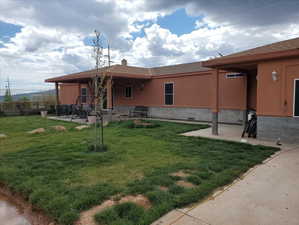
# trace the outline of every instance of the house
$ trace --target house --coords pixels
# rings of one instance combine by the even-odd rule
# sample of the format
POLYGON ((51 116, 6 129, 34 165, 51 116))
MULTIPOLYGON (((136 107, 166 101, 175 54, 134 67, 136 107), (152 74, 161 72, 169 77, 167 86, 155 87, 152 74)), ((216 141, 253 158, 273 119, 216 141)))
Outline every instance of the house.
MULTIPOLYGON (((160 67, 148 68, 128 66, 126 60, 122 61, 121 65, 114 65, 110 67, 107 73, 109 77, 107 96, 107 109, 122 113, 126 113, 136 106, 147 106, 151 117, 174 119, 206 121, 212 121, 213 127, 213 134, 218 135, 218 122, 245 124, 249 110, 256 110, 258 117, 258 138, 275 140, 279 138, 283 141, 299 144, 299 38, 296 38, 217 58, 207 61, 160 67)), ((58 104, 65 104, 88 103, 92 97, 92 79, 95 75, 95 70, 82 72, 48 79, 45 81, 56 83, 57 100, 58 104)))

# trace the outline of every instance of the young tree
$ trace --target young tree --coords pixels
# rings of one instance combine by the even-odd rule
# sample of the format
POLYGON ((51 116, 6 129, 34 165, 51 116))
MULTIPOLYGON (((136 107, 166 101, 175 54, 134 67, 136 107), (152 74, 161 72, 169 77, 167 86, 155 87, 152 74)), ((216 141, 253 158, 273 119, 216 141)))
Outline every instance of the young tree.
MULTIPOLYGON (((107 67, 104 53, 104 49, 102 36, 99 32, 95 30, 95 37, 93 41, 93 56, 95 60, 95 67, 96 73, 93 79, 94 99, 94 113, 96 117, 95 130, 95 136, 93 148, 96 151, 103 151, 107 149, 104 143, 104 125, 103 121, 104 111, 104 102, 106 101, 107 91, 107 82, 109 78, 108 75, 109 66, 107 67)), ((108 59, 110 58, 108 50, 108 59)))

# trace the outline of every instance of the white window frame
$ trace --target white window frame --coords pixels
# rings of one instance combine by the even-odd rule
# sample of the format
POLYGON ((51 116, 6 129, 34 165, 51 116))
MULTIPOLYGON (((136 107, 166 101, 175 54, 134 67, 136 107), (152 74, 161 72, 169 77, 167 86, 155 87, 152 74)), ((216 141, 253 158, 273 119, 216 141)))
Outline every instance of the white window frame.
POLYGON ((299 118, 299 115, 296 116, 295 114, 295 110, 296 96, 296 82, 298 81, 299 83, 299 79, 294 79, 294 83, 293 98, 293 117, 298 118, 299 118))
POLYGON ((175 83, 173 82, 164 82, 164 94, 163 92, 164 98, 164 106, 171 106, 175 105, 175 83), (173 92, 172 97, 173 95, 173 101, 171 102, 174 102, 170 105, 171 104, 166 104, 166 91, 165 93, 166 89, 165 87, 166 85, 167 84, 172 84, 173 86, 173 92))
POLYGON ((127 99, 132 99, 133 97, 133 86, 125 86, 124 91, 124 97, 127 99), (129 97, 126 96, 126 90, 127 88, 131 88, 131 96, 129 97))

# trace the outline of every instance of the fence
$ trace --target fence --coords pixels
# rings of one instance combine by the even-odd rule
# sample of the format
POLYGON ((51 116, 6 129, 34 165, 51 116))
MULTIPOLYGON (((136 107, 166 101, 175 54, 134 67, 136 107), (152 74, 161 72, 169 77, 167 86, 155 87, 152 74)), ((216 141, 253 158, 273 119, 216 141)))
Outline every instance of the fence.
POLYGON ((42 111, 47 111, 50 113, 54 113, 55 111, 55 105, 51 102, 28 101, 22 101, 24 102, 18 101, 16 102, 4 102, 0 103, 0 116, 7 116, 24 115, 28 115, 39 114, 41 110, 42 111))

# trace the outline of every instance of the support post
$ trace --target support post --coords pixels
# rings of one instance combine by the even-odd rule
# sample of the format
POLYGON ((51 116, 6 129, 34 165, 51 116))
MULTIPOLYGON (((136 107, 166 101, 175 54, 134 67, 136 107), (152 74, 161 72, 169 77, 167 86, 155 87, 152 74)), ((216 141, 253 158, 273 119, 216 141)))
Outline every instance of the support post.
POLYGON ((219 104, 219 69, 216 69, 214 73, 214 82, 215 86, 214 95, 214 103, 212 111, 212 135, 217 135, 219 134, 218 129, 218 122, 219 104))
POLYGON ((56 116, 59 116, 59 108, 60 104, 59 99, 59 86, 58 82, 55 82, 55 88, 56 102, 56 108, 55 106, 56 112, 56 116))
POLYGON ((252 76, 250 75, 252 74, 245 74, 244 77, 244 103, 243 120, 243 125, 242 123, 244 130, 248 121, 248 75, 252 76))
POLYGON ((112 121, 112 117, 113 103, 113 94, 112 90, 113 86, 113 79, 114 78, 110 77, 107 83, 107 108, 109 111, 109 121, 112 121))

